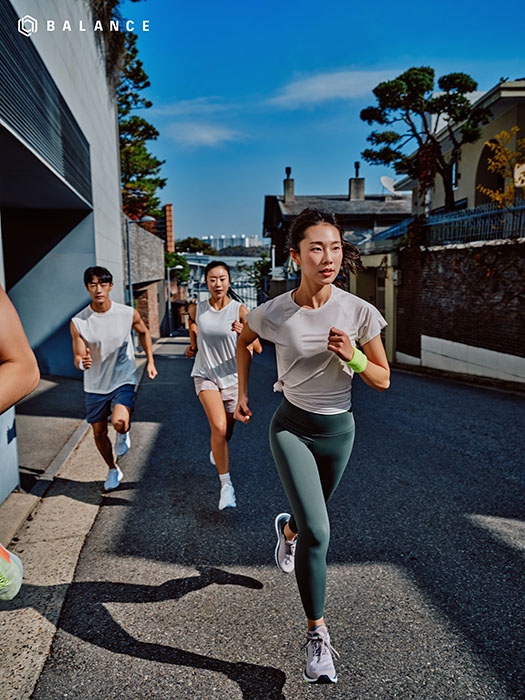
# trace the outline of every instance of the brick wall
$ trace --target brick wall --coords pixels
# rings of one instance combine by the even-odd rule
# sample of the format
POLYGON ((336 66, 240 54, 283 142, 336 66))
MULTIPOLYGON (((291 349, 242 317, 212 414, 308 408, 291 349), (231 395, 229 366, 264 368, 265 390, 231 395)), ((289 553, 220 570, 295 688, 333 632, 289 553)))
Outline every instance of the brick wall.
POLYGON ((135 287, 134 291, 135 299, 135 305, 141 317, 144 321, 149 330, 152 337, 157 338, 161 336, 160 328, 163 321, 161 315, 163 308, 163 297, 158 298, 163 292, 163 282, 157 282, 143 286, 135 287))
POLYGON ((500 244, 474 245, 469 247, 451 246, 442 249, 421 251, 419 280, 417 255, 409 247, 400 253, 400 266, 402 273, 402 283, 398 291, 398 317, 397 350, 419 358, 419 338, 421 334, 500 352, 521 356, 525 356, 525 243, 508 241, 500 244))
POLYGON ((162 240, 136 224, 131 222, 130 227, 132 278, 133 284, 150 282, 164 279, 165 272, 164 263, 164 244, 162 240))
POLYGON ((421 336, 422 332, 421 319, 421 251, 419 246, 411 246, 399 251, 399 268, 401 272, 401 283, 397 291, 397 330, 396 351, 418 358, 421 356, 421 336))

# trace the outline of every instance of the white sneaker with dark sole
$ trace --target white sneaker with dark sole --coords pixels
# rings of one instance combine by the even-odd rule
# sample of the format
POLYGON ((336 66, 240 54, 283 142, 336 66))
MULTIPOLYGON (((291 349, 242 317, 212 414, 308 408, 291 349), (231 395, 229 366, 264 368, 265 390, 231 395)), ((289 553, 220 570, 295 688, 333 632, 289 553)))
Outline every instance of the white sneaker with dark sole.
POLYGON ((295 554, 297 538, 292 541, 288 541, 285 536, 283 530, 286 523, 290 520, 291 516, 287 513, 282 513, 276 516, 274 523, 277 536, 277 543, 275 549, 275 560, 279 569, 285 573, 290 573, 294 570, 295 560, 295 554))
POLYGON ((328 684, 337 682, 337 675, 334 664, 334 658, 339 659, 339 653, 332 647, 328 631, 325 626, 319 626, 307 632, 307 640, 305 644, 306 652, 306 663, 303 675, 304 680, 310 683, 328 684))
POLYGON ((110 491, 116 489, 119 485, 123 477, 123 473, 118 466, 109 470, 108 476, 104 484, 104 491, 110 491))

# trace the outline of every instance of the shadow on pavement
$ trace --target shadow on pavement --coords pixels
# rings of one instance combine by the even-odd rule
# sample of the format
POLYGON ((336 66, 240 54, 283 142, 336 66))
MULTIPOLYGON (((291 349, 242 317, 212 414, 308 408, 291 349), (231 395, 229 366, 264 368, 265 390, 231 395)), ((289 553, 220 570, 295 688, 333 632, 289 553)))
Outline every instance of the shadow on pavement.
MULTIPOLYGON (((67 614, 62 616, 60 622, 61 629, 84 641, 118 654, 123 654, 150 661, 218 672, 238 684, 244 700, 280 700, 284 698, 282 691, 285 681, 285 674, 277 669, 248 663, 231 663, 212 657, 190 652, 171 646, 141 641, 128 634, 113 618, 104 606, 109 603, 132 603, 139 604, 175 600, 213 584, 239 586, 255 590, 263 588, 263 584, 251 577, 229 573, 219 569, 208 567, 198 567, 201 575, 171 580, 157 586, 104 582, 76 582, 70 586, 66 599, 67 614)), ((44 592, 42 587, 26 585, 17 599, 9 603, 9 609, 21 609, 31 605, 31 600, 49 597, 49 591, 44 592)), ((46 688, 45 680, 39 684, 36 697, 52 697, 54 688, 46 688)))
POLYGON ((59 418, 74 418, 82 421, 85 415, 85 406, 82 380, 47 375, 42 377, 38 387, 31 395, 17 404, 16 413, 20 416, 41 416, 59 418))
MULTIPOLYGON (((490 530, 491 520, 522 520, 525 502, 522 475, 519 428, 511 420, 521 408, 521 398, 422 377, 394 374, 391 390, 382 396, 355 382, 356 442, 350 465, 330 506, 332 538, 328 564, 388 563, 403 571, 427 600, 495 673, 511 695, 517 699, 525 686, 523 619, 525 567, 519 547, 490 530)), ((69 593, 60 627, 72 634, 116 652, 194 668, 219 671, 238 683, 245 699, 281 698, 285 675, 277 669, 242 663, 231 663, 161 645, 141 643, 116 626, 100 603, 108 599, 142 603, 146 596, 177 598, 215 582, 216 566, 267 566, 273 559, 273 517, 288 507, 269 452, 267 433, 270 418, 281 397, 271 391, 276 372, 267 361, 254 361, 249 398, 254 415, 249 426, 237 425, 230 445, 238 509, 218 512, 219 485, 215 470, 208 462, 209 430, 189 376, 191 364, 172 358, 169 346, 157 358, 158 380, 141 384, 134 421, 158 425, 152 444, 135 444, 123 467, 130 480, 103 501, 105 506, 127 505, 125 509, 105 507, 94 528, 95 540, 115 532, 111 545, 114 554, 194 567, 196 562, 205 567, 200 576, 181 579, 156 587, 76 582, 69 593)), ((348 568, 348 602, 352 600, 352 576, 363 575, 348 568)), ((246 586, 235 577, 226 583, 246 586)), ((89 486, 80 497, 89 498, 89 486)))

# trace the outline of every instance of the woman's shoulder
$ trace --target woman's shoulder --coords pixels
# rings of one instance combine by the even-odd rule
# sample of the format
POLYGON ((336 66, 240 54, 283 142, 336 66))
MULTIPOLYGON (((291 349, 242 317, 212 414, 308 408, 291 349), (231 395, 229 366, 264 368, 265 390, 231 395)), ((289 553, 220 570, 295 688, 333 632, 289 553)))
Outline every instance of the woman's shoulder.
POLYGON ((292 292, 289 290, 265 302, 262 306, 268 308, 282 308, 292 304, 292 292))
POLYGON ((335 301, 347 307, 352 306, 355 308, 363 309, 361 308, 375 309, 375 306, 371 303, 360 297, 346 290, 334 286, 334 297, 335 301))
POLYGON ((279 312, 291 304, 291 292, 287 291, 261 304, 248 313, 253 314, 255 311, 257 315, 267 316, 271 316, 279 312))

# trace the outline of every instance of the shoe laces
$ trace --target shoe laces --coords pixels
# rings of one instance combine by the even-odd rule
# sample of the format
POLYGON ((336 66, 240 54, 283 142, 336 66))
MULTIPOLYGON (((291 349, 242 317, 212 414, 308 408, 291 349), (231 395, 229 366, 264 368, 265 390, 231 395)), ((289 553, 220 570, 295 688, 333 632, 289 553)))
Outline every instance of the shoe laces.
POLYGON ((341 658, 336 649, 331 644, 328 633, 323 634, 317 630, 308 631, 306 643, 303 646, 303 648, 311 646, 312 652, 312 656, 317 658, 319 662, 322 655, 329 653, 337 659, 341 658))
POLYGON ((295 558, 295 553, 297 541, 297 536, 292 540, 288 540, 284 532, 284 526, 286 523, 281 524, 281 533, 285 548, 285 556, 291 558, 295 558))
POLYGON ((297 538, 293 539, 295 540, 290 541, 285 538, 284 537, 285 543, 285 555, 288 557, 292 559, 295 557, 295 553, 297 541, 297 538))

